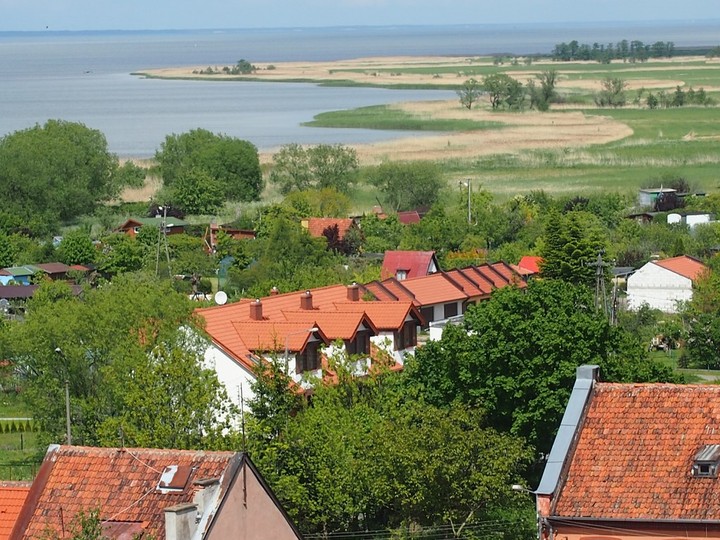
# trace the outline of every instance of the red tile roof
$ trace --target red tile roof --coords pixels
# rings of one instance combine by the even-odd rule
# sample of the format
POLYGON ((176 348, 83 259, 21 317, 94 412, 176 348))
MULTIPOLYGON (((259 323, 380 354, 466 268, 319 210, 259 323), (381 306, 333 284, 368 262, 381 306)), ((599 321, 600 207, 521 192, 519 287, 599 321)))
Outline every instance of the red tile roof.
POLYGON ((411 224, 418 223, 421 219, 420 215, 417 210, 413 210, 409 211, 401 211, 397 213, 398 221, 403 224, 411 224))
POLYGON ((604 518, 616 520, 720 520, 720 479, 694 477, 691 473, 695 454, 706 445, 720 444, 720 385, 624 384, 596 383, 571 459, 564 483, 560 487, 551 510, 552 515, 569 518, 604 518))
MULTIPOLYGON (((349 218, 314 218, 307 218, 307 228, 310 235, 314 237, 322 237, 325 230, 329 227, 336 225, 338 226, 339 235, 339 239, 342 239, 353 224, 353 220, 349 218)), ((304 222, 302 226, 306 226, 304 222)))
POLYGON ((252 320, 240 321, 231 323, 233 327, 241 338, 243 343, 249 352, 264 351, 282 351, 287 346, 288 350, 296 352, 303 350, 313 334, 318 335, 326 344, 330 343, 321 332, 313 332, 307 331, 315 326, 315 320, 312 316, 306 324, 300 321, 287 322, 283 321, 256 321, 252 320))
POLYGON ((520 260, 518 264, 519 267, 529 270, 534 273, 540 273, 540 269, 539 265, 542 261, 542 257, 536 256, 523 256, 520 260))
POLYGON ((655 261, 653 263, 687 278, 694 281, 704 272, 708 270, 708 267, 695 258, 683 255, 676 257, 655 261))
POLYGON ((28 482, 0 482, 0 540, 8 540, 11 532, 20 513, 32 485, 28 482))
POLYGON ((467 299, 467 295, 450 279, 443 273, 439 273, 413 279, 403 280, 401 284, 412 293, 421 306, 427 306, 436 304, 454 302, 467 299))
POLYGON ((165 538, 164 509, 182 503, 192 502, 194 494, 193 481, 200 479, 222 477, 229 468, 232 459, 239 454, 231 452, 183 451, 177 450, 98 448, 61 446, 50 448, 28 495, 25 507, 16 524, 16 533, 23 530, 25 534, 17 538, 38 538, 49 528, 60 532, 63 521, 67 525, 78 512, 99 508, 101 520, 126 523, 137 522, 145 523, 145 532, 157 538, 165 538), (176 491, 162 493, 157 487, 164 469, 172 464, 192 472, 184 487, 176 491))
POLYGON ((381 272, 381 279, 385 279, 391 277, 396 277, 398 270, 402 270, 406 272, 406 279, 428 275, 432 265, 435 271, 439 270, 434 251, 385 251, 381 272))

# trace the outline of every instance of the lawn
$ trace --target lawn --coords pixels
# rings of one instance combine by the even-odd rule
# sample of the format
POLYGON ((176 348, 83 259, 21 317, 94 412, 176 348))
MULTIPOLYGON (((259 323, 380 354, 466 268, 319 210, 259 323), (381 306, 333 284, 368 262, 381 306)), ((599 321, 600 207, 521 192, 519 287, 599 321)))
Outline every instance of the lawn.
POLYGON ((0 396, 0 480, 31 480, 37 471, 39 464, 39 458, 42 454, 42 449, 39 448, 37 440, 38 433, 33 431, 21 431, 30 422, 23 420, 7 420, 11 418, 27 418, 31 416, 29 411, 19 396, 13 392, 2 392, 0 396))

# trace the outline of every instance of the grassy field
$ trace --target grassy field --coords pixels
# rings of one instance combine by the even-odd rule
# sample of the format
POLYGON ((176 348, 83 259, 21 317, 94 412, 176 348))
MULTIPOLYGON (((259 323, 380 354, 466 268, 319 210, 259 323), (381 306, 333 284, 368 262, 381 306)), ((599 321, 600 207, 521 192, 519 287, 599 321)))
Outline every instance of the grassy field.
POLYGON ((32 480, 39 464, 38 457, 42 452, 37 443, 37 433, 33 431, 25 431, 9 430, 9 426, 13 424, 17 426, 28 423, 25 421, 5 420, 9 418, 27 418, 31 416, 29 411, 18 395, 11 393, 0 393, 0 480, 32 480))

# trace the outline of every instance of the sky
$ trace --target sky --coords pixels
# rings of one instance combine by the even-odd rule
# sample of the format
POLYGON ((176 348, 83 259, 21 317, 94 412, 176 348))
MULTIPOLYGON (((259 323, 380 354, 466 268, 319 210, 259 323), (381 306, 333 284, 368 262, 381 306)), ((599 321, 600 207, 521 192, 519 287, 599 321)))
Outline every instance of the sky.
POLYGON ((145 30, 232 28, 271 28, 294 27, 476 24, 506 24, 637 21, 678 21, 720 19, 720 0, 571 0, 511 0, 507 2, 496 0, 0 0, 0 31, 81 30, 145 30))

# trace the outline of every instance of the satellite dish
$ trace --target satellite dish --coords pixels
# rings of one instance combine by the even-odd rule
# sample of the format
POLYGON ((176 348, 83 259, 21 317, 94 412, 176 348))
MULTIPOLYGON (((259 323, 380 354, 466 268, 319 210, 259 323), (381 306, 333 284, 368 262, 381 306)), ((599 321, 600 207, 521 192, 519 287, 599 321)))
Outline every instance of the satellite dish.
POLYGON ((214 296, 214 300, 217 305, 223 305, 227 302, 228 298, 226 293, 223 291, 218 291, 214 296))

